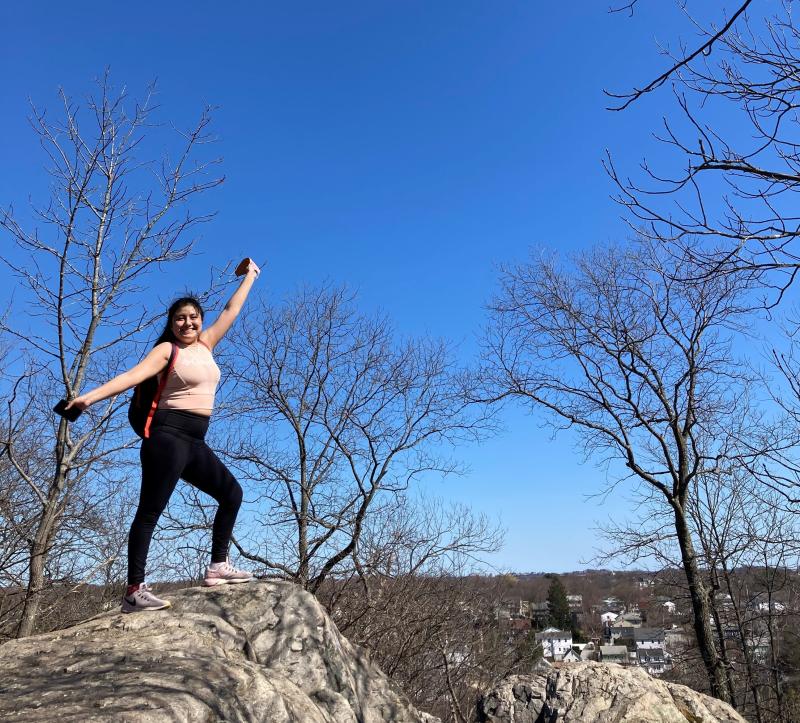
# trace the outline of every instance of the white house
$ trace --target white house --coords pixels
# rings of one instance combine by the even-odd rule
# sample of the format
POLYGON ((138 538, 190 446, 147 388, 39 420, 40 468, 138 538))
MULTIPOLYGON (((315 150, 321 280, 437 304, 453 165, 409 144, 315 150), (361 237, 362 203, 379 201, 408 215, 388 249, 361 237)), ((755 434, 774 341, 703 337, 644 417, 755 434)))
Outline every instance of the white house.
POLYGON ((578 612, 582 610, 583 606, 583 598, 582 594, 567 594, 567 600, 569 605, 570 611, 574 612, 578 612))
POLYGON ((774 601, 768 602, 764 601, 757 604, 756 609, 759 613, 767 613, 771 612, 779 615, 784 613, 787 607, 782 603, 778 601, 774 601))
POLYGON ((673 615, 676 613, 676 604, 672 601, 668 600, 664 602, 663 601, 662 606, 668 614, 673 615))
POLYGON ((572 631, 549 630, 534 634, 536 641, 540 643, 542 647, 544 657, 557 661, 561 661, 567 652, 572 650, 572 631))
POLYGON ((600 617, 603 625, 609 624, 615 621, 619 614, 609 611, 608 612, 602 613, 600 617))

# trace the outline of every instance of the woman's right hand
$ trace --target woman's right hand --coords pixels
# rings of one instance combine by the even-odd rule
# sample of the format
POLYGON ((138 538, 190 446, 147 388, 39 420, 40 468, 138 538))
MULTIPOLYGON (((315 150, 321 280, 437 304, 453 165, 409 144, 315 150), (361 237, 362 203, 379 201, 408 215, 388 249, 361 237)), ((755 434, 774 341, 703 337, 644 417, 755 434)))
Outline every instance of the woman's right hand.
POLYGON ((82 412, 90 406, 91 402, 87 399, 88 395, 82 395, 77 397, 71 401, 66 405, 65 410, 68 410, 73 407, 77 408, 82 412))
POLYGON ((251 259, 246 271, 246 275, 253 275, 255 279, 260 275, 261 271, 258 265, 251 259))

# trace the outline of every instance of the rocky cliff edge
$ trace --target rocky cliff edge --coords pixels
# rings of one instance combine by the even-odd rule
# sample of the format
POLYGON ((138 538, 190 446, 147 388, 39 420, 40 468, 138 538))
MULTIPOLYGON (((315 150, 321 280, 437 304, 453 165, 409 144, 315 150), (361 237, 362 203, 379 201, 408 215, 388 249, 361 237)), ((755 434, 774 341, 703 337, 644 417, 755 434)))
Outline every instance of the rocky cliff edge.
POLYGON ((0 646, 0 721, 118 721, 129 723, 171 721, 268 721, 272 723, 434 723, 439 720, 416 710, 361 650, 348 643, 313 596, 294 585, 281 582, 260 582, 243 585, 185 589, 168 596, 174 605, 170 610, 129 615, 107 613, 68 629, 9 642, 0 646))
POLYGON ((746 723, 745 719, 725 703, 684 686, 653 678, 641 668, 626 668, 616 664, 586 662, 570 664, 558 664, 552 670, 529 676, 512 676, 481 697, 478 707, 478 721, 485 723, 647 723, 746 723))

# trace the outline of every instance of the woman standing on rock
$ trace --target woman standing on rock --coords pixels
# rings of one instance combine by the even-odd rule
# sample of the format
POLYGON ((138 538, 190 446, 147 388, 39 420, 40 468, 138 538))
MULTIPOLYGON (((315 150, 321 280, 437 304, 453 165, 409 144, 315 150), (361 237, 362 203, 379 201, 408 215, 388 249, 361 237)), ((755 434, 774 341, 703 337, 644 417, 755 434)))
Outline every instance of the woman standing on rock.
POLYGON ((190 296, 179 299, 169 307, 165 328, 152 351, 137 365, 97 388, 76 398, 68 406, 84 410, 94 403, 119 394, 154 376, 162 374, 168 367, 174 343, 175 355, 154 414, 141 446, 142 481, 139 505, 130 529, 128 545, 128 586, 122 602, 122 612, 152 611, 169 607, 171 603, 156 596, 145 582, 145 565, 153 531, 179 479, 183 479, 215 499, 219 506, 213 522, 211 557, 203 581, 204 585, 247 582, 253 579, 253 574, 233 567, 228 560, 228 550, 233 528, 242 499, 242 490, 235 478, 204 441, 220 376, 211 352, 235 321, 260 271, 257 265, 248 259, 242 282, 213 324, 203 329, 203 310, 198 300, 190 296))

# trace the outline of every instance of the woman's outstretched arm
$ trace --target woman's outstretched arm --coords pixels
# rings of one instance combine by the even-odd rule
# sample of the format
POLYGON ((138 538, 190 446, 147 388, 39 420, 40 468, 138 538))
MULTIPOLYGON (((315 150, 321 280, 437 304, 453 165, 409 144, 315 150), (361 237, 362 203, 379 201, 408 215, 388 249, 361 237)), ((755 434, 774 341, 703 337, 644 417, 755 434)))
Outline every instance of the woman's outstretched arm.
POLYGON ((70 402, 66 408, 76 407, 82 411, 89 407, 90 405, 121 393, 164 370, 168 362, 172 346, 170 342, 163 342, 152 349, 142 361, 129 370, 119 375, 97 388, 77 397, 70 402))
POLYGON ((212 350, 231 327, 239 314, 254 282, 260 273, 259 268, 252 260, 239 286, 229 300, 216 320, 208 327, 203 329, 200 335, 200 340, 212 350))

